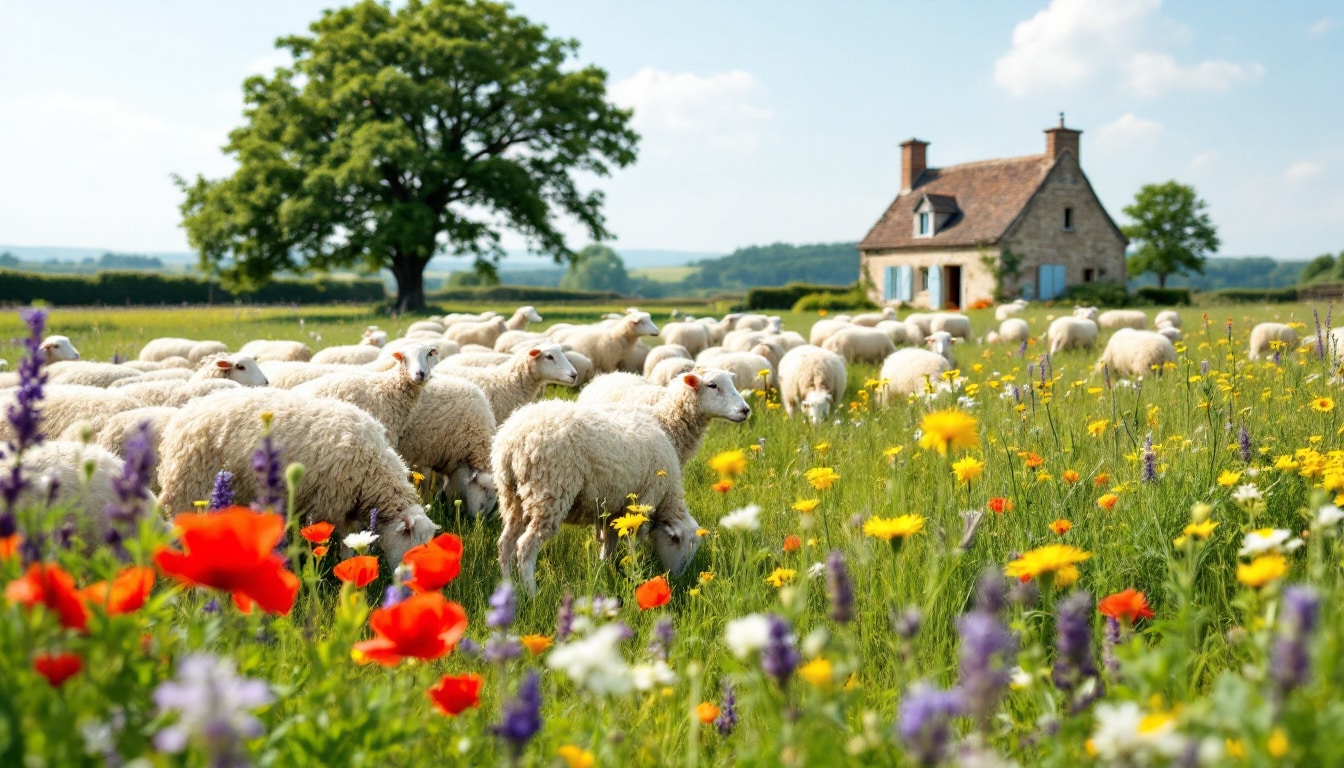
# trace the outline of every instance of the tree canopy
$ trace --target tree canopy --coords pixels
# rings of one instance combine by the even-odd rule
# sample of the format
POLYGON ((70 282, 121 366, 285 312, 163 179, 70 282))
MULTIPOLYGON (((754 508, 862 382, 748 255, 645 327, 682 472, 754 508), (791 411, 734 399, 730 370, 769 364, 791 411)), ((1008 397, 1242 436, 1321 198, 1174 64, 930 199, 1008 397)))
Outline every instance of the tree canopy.
POLYGON ((1161 184, 1144 185, 1137 194, 1134 203, 1124 208, 1123 213, 1134 221, 1121 229, 1137 248, 1127 261, 1127 272, 1131 278, 1150 271, 1157 277, 1159 287, 1165 288, 1167 277, 1173 274, 1203 273, 1205 257, 1219 248, 1219 238, 1206 210, 1208 205, 1198 197, 1193 187, 1172 180, 1161 184))
POLYGON ((631 288, 631 281, 621 257, 609 247, 600 245, 590 245, 579 252, 569 269, 559 283, 559 287, 566 290, 607 291, 628 294, 631 288))
POLYGON ((430 259, 443 250, 474 257, 476 269, 491 272, 502 256, 500 229, 521 233, 530 248, 564 261, 573 255, 556 223, 559 215, 578 221, 593 240, 610 239, 602 213, 603 193, 578 189, 575 172, 601 177, 634 161, 638 137, 629 126, 631 113, 606 101, 607 73, 596 66, 573 66, 577 41, 549 38, 544 28, 511 11, 510 5, 482 0, 411 0, 395 9, 367 0, 326 13, 310 27, 311 35, 282 38, 276 46, 291 53, 293 65, 244 81, 245 124, 231 132, 224 151, 239 161, 232 177, 177 182, 187 195, 181 206, 184 227, 206 270, 219 273, 228 285, 255 286, 279 271, 353 267, 390 269, 398 284, 398 305, 406 310, 424 307, 423 272, 430 259))

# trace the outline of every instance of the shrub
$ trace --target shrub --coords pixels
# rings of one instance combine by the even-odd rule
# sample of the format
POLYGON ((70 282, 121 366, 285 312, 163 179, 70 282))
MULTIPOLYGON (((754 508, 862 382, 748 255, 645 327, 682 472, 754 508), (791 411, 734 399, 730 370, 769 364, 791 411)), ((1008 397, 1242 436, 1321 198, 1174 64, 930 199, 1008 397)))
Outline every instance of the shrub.
POLYGON ((615 292, 570 290, 520 285, 496 285, 488 286, 450 288, 425 296, 428 302, 575 302, 604 303, 624 300, 624 295, 615 292))
POLYGON ((236 293, 225 290, 215 281, 198 277, 139 272, 106 271, 90 275, 60 275, 0 270, 0 304, 29 304, 39 300, 55 306, 146 305, 242 303, 265 304, 313 304, 381 301, 386 295, 383 283, 374 279, 347 280, 328 277, 274 280, 254 291, 236 293))
POLYGON ((1298 300, 1298 290, 1294 287, 1287 288, 1265 289, 1231 288, 1200 292, 1199 299, 1201 304, 1238 303, 1279 303, 1294 302, 1298 300))
POLYGON ((846 293, 822 292, 809 294, 799 299, 791 308, 793 312, 805 312, 821 310, 833 311, 842 310, 876 309, 876 305, 868 299, 866 295, 858 291, 852 290, 846 293))
POLYGON ((1188 306, 1192 304, 1190 288, 1159 288, 1151 286, 1145 286, 1136 291, 1135 296, 1140 303, 1162 306, 1188 306))
POLYGON ((1092 306, 1120 307, 1131 306, 1134 302, 1123 284, 1107 281, 1070 285, 1057 300, 1060 303, 1070 303, 1092 306))
POLYGON ((787 310, 793 308, 801 298, 810 294, 828 292, 842 292, 847 286, 808 284, 796 282, 777 287, 760 287, 749 290, 746 295, 746 308, 750 310, 787 310))

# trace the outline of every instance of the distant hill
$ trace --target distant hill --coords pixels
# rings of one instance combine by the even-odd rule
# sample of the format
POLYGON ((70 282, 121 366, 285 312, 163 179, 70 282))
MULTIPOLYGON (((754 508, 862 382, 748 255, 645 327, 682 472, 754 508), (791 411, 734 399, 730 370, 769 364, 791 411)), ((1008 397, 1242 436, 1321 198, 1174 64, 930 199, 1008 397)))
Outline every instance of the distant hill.
MULTIPOLYGON (((1278 261, 1266 256, 1250 257, 1217 257, 1206 259, 1204 275, 1170 276, 1166 286, 1176 288, 1191 288, 1197 290, 1213 290, 1225 288, 1281 288, 1297 285, 1301 274, 1309 262, 1303 261, 1278 261)), ((1150 273, 1128 281, 1130 289, 1158 284, 1156 278, 1150 273)))
POLYGON ((693 290, 746 290, 754 287, 777 286, 796 281, 816 284, 849 285, 859 278, 859 255, 856 242, 795 245, 783 243, 740 248, 727 256, 695 262, 696 271, 685 278, 683 287, 693 290))

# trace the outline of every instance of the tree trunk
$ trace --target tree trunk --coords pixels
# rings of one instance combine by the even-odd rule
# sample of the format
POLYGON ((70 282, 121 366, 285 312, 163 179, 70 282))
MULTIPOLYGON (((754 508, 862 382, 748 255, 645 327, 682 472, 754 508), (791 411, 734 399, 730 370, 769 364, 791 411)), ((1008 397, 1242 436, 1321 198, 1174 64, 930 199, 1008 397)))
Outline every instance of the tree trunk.
POLYGON ((1158 283, 1159 289, 1165 289, 1166 285, 1167 273, 1157 273, 1158 283))
POLYGON ((393 258, 391 269, 397 284, 397 300, 396 305, 399 312, 404 313, 408 311, 422 311, 426 308, 423 274, 427 262, 410 255, 396 254, 393 258))

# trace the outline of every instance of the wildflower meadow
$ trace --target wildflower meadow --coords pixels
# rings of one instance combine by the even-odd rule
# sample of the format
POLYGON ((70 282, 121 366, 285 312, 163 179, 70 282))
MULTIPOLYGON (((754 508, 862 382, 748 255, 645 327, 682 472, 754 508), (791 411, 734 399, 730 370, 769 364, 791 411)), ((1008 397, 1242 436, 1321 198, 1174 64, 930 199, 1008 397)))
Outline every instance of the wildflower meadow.
MULTIPOLYGON (((43 380, 33 352, 44 333, 66 333, 94 360, 128 355, 166 328, 239 343, 265 329, 281 338, 354 335, 371 316, 344 310, 205 317, 192 311, 23 311, 0 322, 11 366, 20 372, 0 475, 0 765, 253 765, 802 766, 1341 765, 1344 752, 1331 723, 1344 724, 1344 616, 1340 606, 1344 483, 1337 354, 1328 346, 1329 307, 1297 306, 1185 308, 1177 362, 1134 381, 1094 368, 1099 348, 1047 356, 1042 345, 957 344, 956 368, 907 401, 877 405, 877 366, 850 366, 848 394, 823 425, 785 417, 777 393, 743 381, 753 413, 743 425, 717 421, 683 476, 702 546, 685 574, 664 574, 647 541, 649 508, 633 495, 608 512, 620 538, 617 559, 602 561, 592 525, 567 526, 540 551, 537 594, 529 597, 502 580, 496 557, 497 518, 470 519, 453 503, 426 498, 440 535, 389 565, 369 532, 340 539, 292 501, 306 474, 270 439, 256 446, 262 499, 234 498, 229 476, 193 509, 161 510, 134 491, 157 461, 148 440, 127 447, 125 493, 110 510, 106 541, 84 541, 63 507, 15 505, 21 488, 45 482, 19 471, 17 457, 40 441, 43 380), (1251 326, 1268 319, 1294 324, 1310 343, 1253 363, 1245 354, 1251 326)), ((1033 328, 1068 308, 1031 307, 1033 328)), ((992 326, 990 310, 970 312, 977 333, 992 326)), ((804 333, 814 316, 786 315, 785 324, 804 333)))

